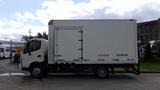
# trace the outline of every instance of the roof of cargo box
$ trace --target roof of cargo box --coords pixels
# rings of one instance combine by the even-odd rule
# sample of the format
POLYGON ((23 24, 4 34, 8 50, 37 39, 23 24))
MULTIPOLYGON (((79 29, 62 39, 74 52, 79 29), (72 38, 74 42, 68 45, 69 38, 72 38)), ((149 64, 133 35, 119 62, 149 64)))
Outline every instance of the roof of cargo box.
POLYGON ((72 19, 68 20, 50 20, 48 24, 49 25, 54 25, 52 24, 56 21, 125 21, 123 20, 130 21, 136 21, 136 19, 72 19))

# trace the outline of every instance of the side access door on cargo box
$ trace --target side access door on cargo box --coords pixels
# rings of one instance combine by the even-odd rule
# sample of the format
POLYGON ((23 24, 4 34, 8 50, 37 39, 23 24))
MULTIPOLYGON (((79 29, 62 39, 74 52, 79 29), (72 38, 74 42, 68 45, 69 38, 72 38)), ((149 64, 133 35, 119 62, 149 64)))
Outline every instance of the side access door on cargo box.
POLYGON ((55 61, 58 62, 70 62, 81 61, 83 58, 83 30, 81 26, 55 26, 56 30, 55 28, 55 61))

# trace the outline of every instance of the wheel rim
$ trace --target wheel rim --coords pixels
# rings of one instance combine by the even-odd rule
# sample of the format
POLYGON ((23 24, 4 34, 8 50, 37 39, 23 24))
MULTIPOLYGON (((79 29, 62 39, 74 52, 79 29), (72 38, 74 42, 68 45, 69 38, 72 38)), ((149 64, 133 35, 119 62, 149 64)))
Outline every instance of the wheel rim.
POLYGON ((32 72, 33 76, 37 77, 40 76, 41 70, 41 69, 37 67, 38 68, 34 68, 32 72))
POLYGON ((107 76, 107 72, 106 69, 101 68, 97 70, 99 71, 97 72, 99 77, 103 78, 107 76))

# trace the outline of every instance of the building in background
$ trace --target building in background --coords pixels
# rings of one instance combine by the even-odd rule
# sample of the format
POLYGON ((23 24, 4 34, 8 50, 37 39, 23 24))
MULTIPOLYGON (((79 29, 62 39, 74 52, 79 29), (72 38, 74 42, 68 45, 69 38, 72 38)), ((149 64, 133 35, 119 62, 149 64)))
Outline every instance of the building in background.
POLYGON ((138 34, 138 41, 144 44, 146 44, 153 40, 160 40, 160 19, 156 20, 143 22, 137 24, 137 29, 138 31, 137 30, 138 34))
POLYGON ((144 56, 145 46, 148 46, 146 45, 152 41, 159 41, 160 39, 160 19, 156 19, 158 20, 147 21, 145 22, 141 22, 137 24, 137 30, 138 36, 137 34, 138 38, 137 36, 138 40, 138 51, 139 57, 143 57, 144 56))
POLYGON ((0 40, 0 44, 5 44, 10 45, 12 43, 14 45, 16 46, 14 47, 24 47, 24 43, 26 42, 14 41, 11 42, 10 40, 9 40, 0 40))

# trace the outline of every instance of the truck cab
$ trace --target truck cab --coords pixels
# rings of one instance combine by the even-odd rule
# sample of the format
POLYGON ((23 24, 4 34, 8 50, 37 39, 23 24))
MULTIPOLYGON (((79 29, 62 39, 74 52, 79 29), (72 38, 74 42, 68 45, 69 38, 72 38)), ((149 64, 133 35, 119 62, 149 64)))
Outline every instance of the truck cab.
MULTIPOLYGON (((29 71, 32 69, 34 68, 32 67, 41 66, 40 64, 44 63, 46 54, 47 54, 47 47, 48 41, 44 39, 33 39, 29 41, 25 44, 24 50, 21 52, 21 59, 20 59, 21 61, 20 66, 22 69, 23 70, 29 70, 29 71)), ((33 72, 34 70, 30 71, 33 72)), ((37 70, 37 69, 35 70, 36 72, 37 70)))

